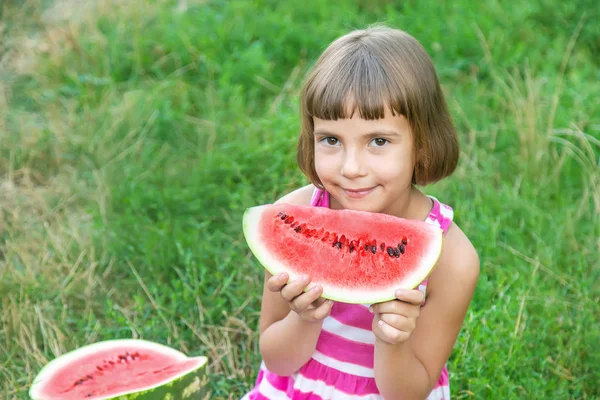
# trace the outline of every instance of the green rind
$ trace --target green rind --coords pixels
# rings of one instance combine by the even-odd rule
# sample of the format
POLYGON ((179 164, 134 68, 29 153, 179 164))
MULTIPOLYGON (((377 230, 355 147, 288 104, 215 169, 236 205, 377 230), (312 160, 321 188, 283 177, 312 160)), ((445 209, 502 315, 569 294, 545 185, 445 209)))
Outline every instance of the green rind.
POLYGON ((178 399, 201 400, 207 399, 209 394, 208 391, 209 386, 204 364, 196 370, 191 371, 186 375, 170 382, 162 386, 152 389, 114 397, 106 398, 112 400, 159 400, 178 399))
MULTIPOLYGON (((325 286, 323 290, 321 297, 335 301, 352 304, 371 304, 389 301, 396 298, 394 292, 397 289, 414 289, 430 275, 439 260, 443 249, 444 241, 443 231, 440 228, 440 243, 435 262, 432 262, 427 270, 423 269, 422 273, 409 282, 411 287, 397 287, 393 292, 382 291, 380 296, 375 295, 363 296, 359 296, 355 298, 340 296, 330 292, 325 286)), ((265 262, 264 256, 261 250, 259 249, 260 245, 255 238, 256 234, 256 230, 249 223, 250 216, 255 213, 260 213, 263 206, 249 207, 244 213, 242 219, 243 231, 246 241, 252 252, 264 268, 274 276, 281 271, 269 262, 265 262)), ((309 284, 305 291, 311 288, 309 284)))
POLYGON ((97 346, 102 346, 130 344, 134 345, 139 344, 152 348, 159 351, 162 350, 178 356, 181 361, 197 360, 200 362, 196 368, 189 371, 184 374, 153 388, 139 390, 111 397, 107 396, 103 397, 95 397, 96 400, 117 399, 165 399, 175 394, 174 398, 197 399, 202 399, 208 387, 206 383, 205 367, 207 363, 208 359, 202 356, 196 357, 187 357, 182 353, 170 347, 161 344, 138 339, 118 339, 99 342, 78 348, 59 357, 53 360, 41 369, 37 375, 29 391, 30 398, 34 400, 46 400, 50 398, 37 393, 41 390, 37 387, 44 385, 46 376, 55 368, 60 367, 63 362, 77 361, 77 356, 83 354, 87 351, 97 346))

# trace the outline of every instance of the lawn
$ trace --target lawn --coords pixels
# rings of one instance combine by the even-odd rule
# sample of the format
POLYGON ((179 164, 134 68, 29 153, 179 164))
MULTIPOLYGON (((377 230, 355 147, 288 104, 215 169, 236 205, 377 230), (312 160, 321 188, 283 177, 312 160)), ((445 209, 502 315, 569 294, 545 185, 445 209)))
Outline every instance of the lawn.
POLYGON ((474 243, 482 261, 478 289, 448 364, 453 398, 600 399, 600 24, 600 10, 595 1, 538 0, 508 6, 505 2, 339 1, 249 1, 157 0, 152 2, 3 0, 0 11, 0 398, 27 398, 27 390, 40 368, 54 357, 85 344, 113 338, 142 338, 166 344, 192 355, 208 355, 211 399, 237 399, 252 386, 260 360, 257 327, 264 270, 247 249, 241 229, 241 216, 246 207, 269 202, 307 182, 295 164, 295 143, 299 127, 297 94, 307 70, 330 41, 349 30, 380 22, 404 29, 420 40, 434 61, 461 139, 461 161, 453 177, 422 189, 454 207, 457 222, 474 243))

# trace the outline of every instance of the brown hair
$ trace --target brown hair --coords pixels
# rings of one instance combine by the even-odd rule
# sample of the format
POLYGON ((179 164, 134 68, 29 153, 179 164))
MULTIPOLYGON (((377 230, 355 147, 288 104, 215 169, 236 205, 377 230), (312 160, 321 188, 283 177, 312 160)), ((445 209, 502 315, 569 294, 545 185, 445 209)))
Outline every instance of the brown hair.
POLYGON ((435 182, 453 173, 458 161, 459 149, 456 133, 444 99, 432 61, 425 50, 417 40, 403 31, 379 25, 365 29, 353 31, 332 42, 317 61, 307 79, 301 92, 301 130, 297 148, 297 160, 300 168, 315 186, 322 187, 314 166, 314 128, 313 117, 329 120, 349 118, 357 111, 360 117, 369 120, 383 118, 386 106, 390 108, 393 115, 404 115, 407 119, 413 132, 416 155, 416 163, 413 175, 413 184, 424 185, 435 182))

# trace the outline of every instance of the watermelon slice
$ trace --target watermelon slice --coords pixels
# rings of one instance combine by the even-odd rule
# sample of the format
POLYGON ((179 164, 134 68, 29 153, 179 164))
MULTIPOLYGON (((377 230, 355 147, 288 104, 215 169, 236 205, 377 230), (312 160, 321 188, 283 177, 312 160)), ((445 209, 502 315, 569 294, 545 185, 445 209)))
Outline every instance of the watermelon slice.
POLYGON ((206 382, 203 368, 207 362, 207 358, 202 356, 189 358, 179 351, 163 345, 147 341, 134 339, 126 339, 100 342, 80 348, 56 358, 45 366, 36 377, 29 393, 32 399, 56 400, 87 399, 93 400, 108 399, 182 399, 189 398, 200 399, 206 382))
POLYGON ((302 275, 307 275, 312 279, 308 289, 317 284, 323 287, 322 297, 346 303, 370 304, 394 299, 396 289, 413 289, 426 278, 438 260, 443 244, 443 230, 425 222, 404 219, 384 214, 347 210, 333 210, 323 207, 312 207, 284 204, 255 206, 247 209, 243 217, 243 229, 246 240, 254 255, 272 275, 286 271, 292 280, 302 275))

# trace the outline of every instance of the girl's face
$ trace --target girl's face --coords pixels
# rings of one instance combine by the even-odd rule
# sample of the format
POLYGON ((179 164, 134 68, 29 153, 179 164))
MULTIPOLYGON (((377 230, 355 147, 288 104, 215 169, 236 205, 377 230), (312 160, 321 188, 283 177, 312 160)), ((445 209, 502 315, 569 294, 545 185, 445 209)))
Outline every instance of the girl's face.
POLYGON ((408 122, 404 116, 393 116, 387 108, 384 118, 377 120, 363 120, 355 114, 351 119, 325 120, 314 118, 315 156, 315 169, 324 187, 343 208, 363 211, 380 212, 396 215, 400 212, 402 205, 406 203, 411 192, 411 183, 415 162, 415 153, 413 147, 413 136, 408 122))

